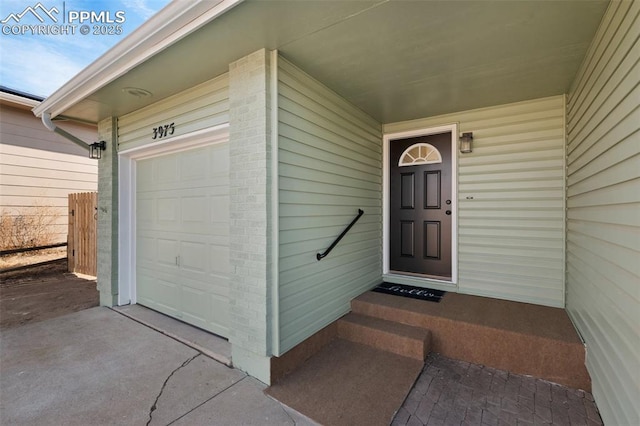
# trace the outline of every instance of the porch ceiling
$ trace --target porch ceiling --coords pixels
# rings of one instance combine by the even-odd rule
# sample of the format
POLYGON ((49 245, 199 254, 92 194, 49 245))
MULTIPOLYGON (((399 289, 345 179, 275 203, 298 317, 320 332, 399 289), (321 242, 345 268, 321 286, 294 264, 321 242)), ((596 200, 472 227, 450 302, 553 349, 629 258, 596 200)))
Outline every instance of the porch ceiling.
POLYGON ((571 84, 608 4, 608 0, 584 1, 316 1, 259 1, 247 0, 107 85, 66 111, 64 115, 90 121, 124 114, 176 93, 227 71, 229 63, 261 48, 276 49, 285 57, 381 122, 387 123, 565 93, 571 84), (139 87, 154 93, 150 98, 136 98, 123 92, 124 87, 139 87))

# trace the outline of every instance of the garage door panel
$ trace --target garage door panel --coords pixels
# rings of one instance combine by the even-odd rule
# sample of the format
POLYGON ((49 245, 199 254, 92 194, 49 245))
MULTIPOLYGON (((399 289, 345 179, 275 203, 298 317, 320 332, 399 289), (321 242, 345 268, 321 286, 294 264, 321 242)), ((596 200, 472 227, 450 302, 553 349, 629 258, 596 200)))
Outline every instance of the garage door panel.
POLYGON ((211 246, 210 251, 210 257, 209 261, 210 263, 211 273, 218 276, 228 276, 230 273, 230 263, 229 265, 230 258, 229 251, 227 247, 215 246, 211 246))
POLYGON ((210 151, 209 155, 210 163, 210 171, 217 173, 224 173, 229 171, 229 163, 228 159, 229 155, 228 150, 228 144, 223 144, 225 145, 220 145, 214 149, 210 151))
MULTIPOLYGON (((137 280, 142 276, 148 279, 161 280, 170 283, 176 287, 180 287, 181 282, 175 279, 175 277, 179 272, 179 268, 175 265, 166 265, 155 262, 148 263, 137 266, 138 271, 137 276, 137 280)), ((153 290, 154 286, 148 286, 142 289, 144 294, 149 294, 146 290, 153 290)), ((140 296, 140 287, 138 287, 138 293, 140 296)))
MULTIPOLYGON (((229 290, 228 285, 216 285, 209 289, 208 292, 212 296, 221 298, 228 301, 229 294, 229 290)), ((220 284, 225 284, 228 282, 228 278, 229 277, 215 274, 209 274, 208 279, 212 282, 220 284)))
POLYGON ((181 243, 205 244, 210 244, 212 237, 206 233, 202 232, 183 232, 179 236, 181 243))
POLYGON ((137 210, 136 214, 138 302, 223 336, 228 335, 229 253, 229 202, 228 147, 224 144, 138 161, 138 174, 137 189, 137 210))
POLYGON ((171 240, 175 240, 180 239, 181 233, 173 230, 159 230, 151 228, 147 229, 140 229, 139 226, 136 230, 137 238, 143 237, 145 238, 160 239, 171 240))
POLYGON ((219 281, 211 280, 210 275, 204 272, 194 272, 183 269, 180 272, 180 279, 179 284, 183 290, 197 291, 209 294, 210 293, 214 293, 217 287, 224 283, 219 281))
POLYGON ((138 302, 174 316, 180 312, 174 307, 175 303, 180 297, 180 290, 178 286, 170 281, 164 280, 143 272, 138 274, 137 280, 138 292, 138 302), (145 297, 152 294, 154 297, 145 297))
POLYGON ((139 198, 137 201, 137 215, 136 213, 137 221, 137 228, 143 229, 151 227, 154 220, 154 216, 155 204, 154 200, 149 199, 145 199, 139 198))
POLYGON ((199 181, 208 179, 207 166, 208 159, 207 157, 207 153, 200 149, 185 153, 181 158, 181 176, 180 180, 183 182, 193 180, 197 180, 199 181))
POLYGON ((227 223, 229 215, 230 206, 229 203, 230 203, 228 195, 215 195, 211 197, 211 211, 210 222, 215 223, 221 222, 223 223, 227 223))
POLYGON ((212 241, 212 239, 222 235, 217 235, 220 231, 220 233, 225 231, 218 229, 223 227, 228 228, 228 223, 221 223, 217 226, 213 223, 206 221, 202 222, 188 221, 183 221, 181 225, 182 231, 185 236, 184 239, 190 240, 199 236, 205 235, 209 237, 208 241, 212 241))
POLYGON ((210 179, 215 179, 215 185, 211 186, 210 193, 214 195, 219 194, 224 194, 228 193, 228 188, 230 183, 229 174, 228 170, 223 173, 211 173, 210 179))
POLYGON ((149 188, 153 185, 154 177, 154 163, 151 161, 139 161, 136 166, 136 175, 137 185, 145 188, 149 188))
POLYGON ((203 323, 207 323, 207 318, 203 314, 211 311, 211 297, 204 291, 184 286, 182 288, 182 301, 183 303, 182 308, 184 315, 188 315, 194 318, 198 318, 203 323))
POLYGON ((228 335, 228 331, 226 326, 220 326, 228 324, 229 312, 229 304, 227 296, 221 296, 211 295, 212 308, 210 311, 211 315, 209 319, 209 326, 218 329, 217 334, 228 335))
POLYGON ((179 311, 175 308, 176 300, 179 300, 181 291, 180 288, 170 281, 160 280, 156 280, 154 292, 157 295, 154 299, 158 306, 164 310, 173 314, 179 314, 179 311))
POLYGON ((137 262, 154 262, 157 256, 156 249, 157 246, 155 242, 155 238, 151 238, 143 236, 139 236, 137 240, 137 245, 136 249, 137 253, 137 262))
POLYGON ((230 233, 228 224, 223 222, 217 222, 210 225, 211 233, 211 240, 212 244, 219 245, 223 245, 228 246, 229 242, 230 233))
POLYGON ((176 228, 179 224, 180 214, 179 216, 181 202, 180 198, 173 197, 171 198, 158 198, 156 201, 156 209, 157 225, 163 228, 169 227, 176 228))
POLYGON ((178 161, 179 154, 175 154, 173 155, 168 155, 154 158, 150 160, 154 163, 153 167, 154 181, 157 185, 167 184, 171 185, 179 180, 178 161))
POLYGON ((175 267, 177 267, 177 259, 179 251, 179 242, 175 240, 169 239, 158 238, 156 241, 157 249, 157 263, 160 265, 175 267))
POLYGON ((191 226, 205 226, 207 222, 207 214, 210 209, 210 203, 205 196, 200 196, 196 197, 183 197, 181 200, 181 204, 182 222, 189 222, 191 226))
POLYGON ((187 198, 196 197, 194 198, 206 197, 211 191, 212 186, 210 181, 201 180, 191 183, 187 183, 179 188, 173 190, 175 194, 177 194, 183 198, 187 198))
POLYGON ((206 254, 208 250, 208 244, 204 243, 188 242, 183 242, 180 247, 181 259, 180 266, 184 269, 194 272, 206 273, 208 266, 206 260, 206 254))

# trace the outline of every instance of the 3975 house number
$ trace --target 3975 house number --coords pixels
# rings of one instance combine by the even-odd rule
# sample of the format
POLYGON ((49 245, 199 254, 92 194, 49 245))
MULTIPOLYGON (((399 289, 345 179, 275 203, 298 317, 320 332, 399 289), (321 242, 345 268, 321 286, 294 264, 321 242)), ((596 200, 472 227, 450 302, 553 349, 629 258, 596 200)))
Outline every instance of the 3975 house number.
POLYGON ((151 130, 153 130, 153 134, 152 139, 161 139, 170 135, 173 135, 175 131, 174 123, 170 123, 172 124, 167 124, 156 127, 151 130))

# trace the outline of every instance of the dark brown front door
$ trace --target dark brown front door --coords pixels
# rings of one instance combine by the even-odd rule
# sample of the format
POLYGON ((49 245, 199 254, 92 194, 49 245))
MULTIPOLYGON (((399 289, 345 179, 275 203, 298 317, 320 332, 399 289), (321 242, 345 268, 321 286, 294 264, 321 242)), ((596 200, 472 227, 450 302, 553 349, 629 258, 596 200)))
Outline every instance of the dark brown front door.
POLYGON ((451 154, 451 132, 390 141, 390 207, 390 253, 390 271, 427 275, 451 280, 451 231, 453 210, 451 184, 452 163, 451 154))

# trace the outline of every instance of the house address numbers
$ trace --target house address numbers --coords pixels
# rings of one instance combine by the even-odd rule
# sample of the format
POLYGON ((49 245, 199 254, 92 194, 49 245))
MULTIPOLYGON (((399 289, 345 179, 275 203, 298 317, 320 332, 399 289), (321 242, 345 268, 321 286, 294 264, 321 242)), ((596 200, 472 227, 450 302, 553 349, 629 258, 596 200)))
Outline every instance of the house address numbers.
POLYGON ((152 139, 154 140, 157 139, 161 139, 168 136, 173 135, 175 131, 174 123, 170 123, 170 124, 161 125, 152 129, 153 133, 152 139))

